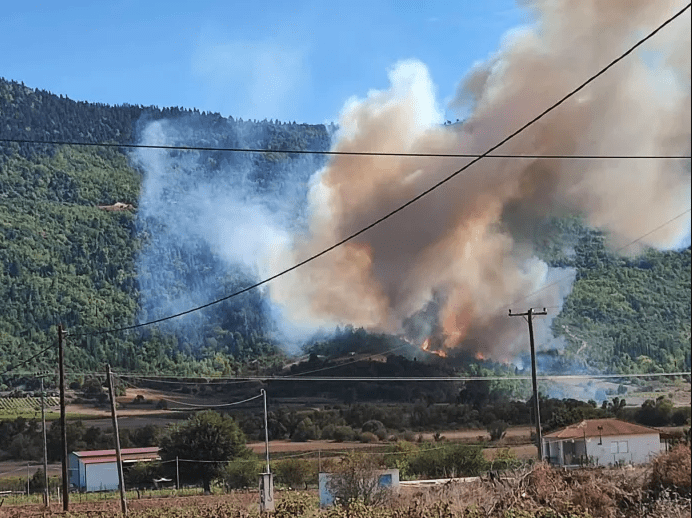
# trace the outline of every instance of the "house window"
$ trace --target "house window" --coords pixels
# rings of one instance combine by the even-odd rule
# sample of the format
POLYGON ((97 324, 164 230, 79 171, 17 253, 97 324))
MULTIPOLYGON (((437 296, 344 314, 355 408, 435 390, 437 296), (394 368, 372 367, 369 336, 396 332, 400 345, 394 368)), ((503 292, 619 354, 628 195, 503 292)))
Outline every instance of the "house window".
POLYGON ((610 446, 611 454, 624 453, 628 453, 628 441, 612 441, 610 446))

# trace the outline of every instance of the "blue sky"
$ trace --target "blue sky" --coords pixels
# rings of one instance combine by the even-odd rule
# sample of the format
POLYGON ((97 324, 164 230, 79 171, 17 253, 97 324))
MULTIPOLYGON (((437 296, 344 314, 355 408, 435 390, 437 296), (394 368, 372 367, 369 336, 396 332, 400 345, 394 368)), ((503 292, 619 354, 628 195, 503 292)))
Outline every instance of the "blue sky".
POLYGON ((349 1, 200 1, 116 0, 107 2, 68 1, 14 2, 4 6, 0 24, 0 76, 77 100, 115 104, 123 103, 194 108, 247 119, 275 119, 314 123, 335 120, 345 101, 352 96, 365 96, 369 90, 387 87, 387 70, 399 60, 417 58, 428 66, 442 106, 454 93, 457 84, 475 61, 483 60, 497 49, 505 32, 529 20, 512 0, 410 1, 353 0, 349 1))

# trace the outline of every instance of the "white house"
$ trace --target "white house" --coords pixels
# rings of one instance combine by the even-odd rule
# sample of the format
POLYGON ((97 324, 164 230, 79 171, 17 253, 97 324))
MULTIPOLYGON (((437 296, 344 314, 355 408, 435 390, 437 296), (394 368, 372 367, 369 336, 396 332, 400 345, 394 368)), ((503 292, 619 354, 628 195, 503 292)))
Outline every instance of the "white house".
MULTIPOLYGON (((70 454, 68 464, 70 473, 69 478, 71 486, 81 491, 106 491, 118 489, 119 483, 115 450, 88 451, 74 452, 70 454)), ((121 450, 122 460, 125 467, 141 462, 160 460, 159 447, 145 447, 141 448, 125 448, 121 450)))
POLYGON ((638 464, 647 463, 662 451, 661 434, 659 430, 623 421, 614 418, 586 420, 543 436, 543 455, 549 463, 560 466, 599 465, 638 464))

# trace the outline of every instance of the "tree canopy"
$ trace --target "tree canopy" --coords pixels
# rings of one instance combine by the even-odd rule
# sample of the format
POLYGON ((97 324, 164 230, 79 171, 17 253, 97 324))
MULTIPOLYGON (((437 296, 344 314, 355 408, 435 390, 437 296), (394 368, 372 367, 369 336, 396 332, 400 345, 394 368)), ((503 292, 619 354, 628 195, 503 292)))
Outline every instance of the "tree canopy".
POLYGON ((161 441, 161 457, 163 461, 179 459, 181 481, 197 482, 202 481, 205 492, 210 492, 212 480, 222 476, 226 465, 229 461, 239 458, 247 458, 249 451, 245 446, 246 440, 245 436, 236 423, 231 417, 223 415, 211 410, 206 410, 195 414, 182 424, 171 428, 161 441))

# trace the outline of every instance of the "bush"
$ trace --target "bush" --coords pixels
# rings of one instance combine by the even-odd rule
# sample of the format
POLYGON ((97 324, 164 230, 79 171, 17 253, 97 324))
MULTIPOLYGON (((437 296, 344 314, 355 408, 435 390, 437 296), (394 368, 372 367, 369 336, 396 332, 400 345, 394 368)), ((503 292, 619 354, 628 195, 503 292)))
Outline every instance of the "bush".
POLYGON ((348 508, 355 502, 359 501, 366 505, 379 505, 387 501, 390 489, 379 485, 379 466, 375 456, 360 453, 354 453, 344 457, 340 463, 336 465, 327 484, 327 488, 334 497, 336 502, 348 508))
POLYGON ((259 478, 259 474, 264 471, 265 465, 261 461, 255 460, 236 460, 228 463, 225 468, 223 475, 223 480, 226 487, 233 489, 238 489, 257 486, 259 478))
POLYGON ((420 450, 410 458, 408 463, 411 474, 427 478, 438 478, 468 476, 476 476, 487 469, 488 464, 482 455, 482 447, 456 444, 443 447, 439 447, 420 450))
POLYGON ((676 426, 681 426, 689 423, 691 415, 691 407, 684 407, 675 410, 671 416, 672 423, 676 426))
POLYGON ((411 443, 415 442, 416 438, 416 437, 415 433, 409 430, 405 430, 401 436, 401 439, 407 442, 411 443))
POLYGON ((496 420, 488 425, 487 430, 490 435, 491 441, 497 441, 501 439, 505 436, 508 425, 507 423, 501 420, 496 420))
POLYGON ((295 489, 304 485, 307 490, 308 484, 316 482, 316 469, 310 461, 303 459, 285 459, 274 463, 274 470, 278 482, 295 489))
POLYGON ((320 438, 323 440, 330 440, 334 439, 334 435, 337 427, 333 424, 327 424, 321 431, 320 438))
POLYGON ((163 473, 160 462, 139 462, 124 472, 126 487, 131 488, 149 488, 154 486, 154 479, 161 477, 163 473))
POLYGON ((356 433, 351 427, 347 426, 338 426, 334 431, 334 435, 333 437, 336 442, 340 442, 353 441, 356 435, 356 433))
POLYGON ((690 445, 684 444, 679 444, 669 452, 661 455, 654 459, 652 472, 649 485, 655 491, 659 491, 664 489, 672 491, 684 497, 689 497, 691 493, 691 452, 690 445))
POLYGON ((386 429, 382 422, 377 420, 369 420, 363 424, 362 429, 363 432, 369 432, 377 435, 377 432, 382 429, 386 430, 386 429))
POLYGON ((319 430, 316 425, 315 426, 310 418, 304 418, 298 425, 291 438, 292 442, 305 442, 309 440, 313 440, 319 438, 319 430))
POLYGON ((365 443, 376 443, 379 441, 378 437, 374 434, 370 432, 365 432, 360 435, 360 442, 365 443))

